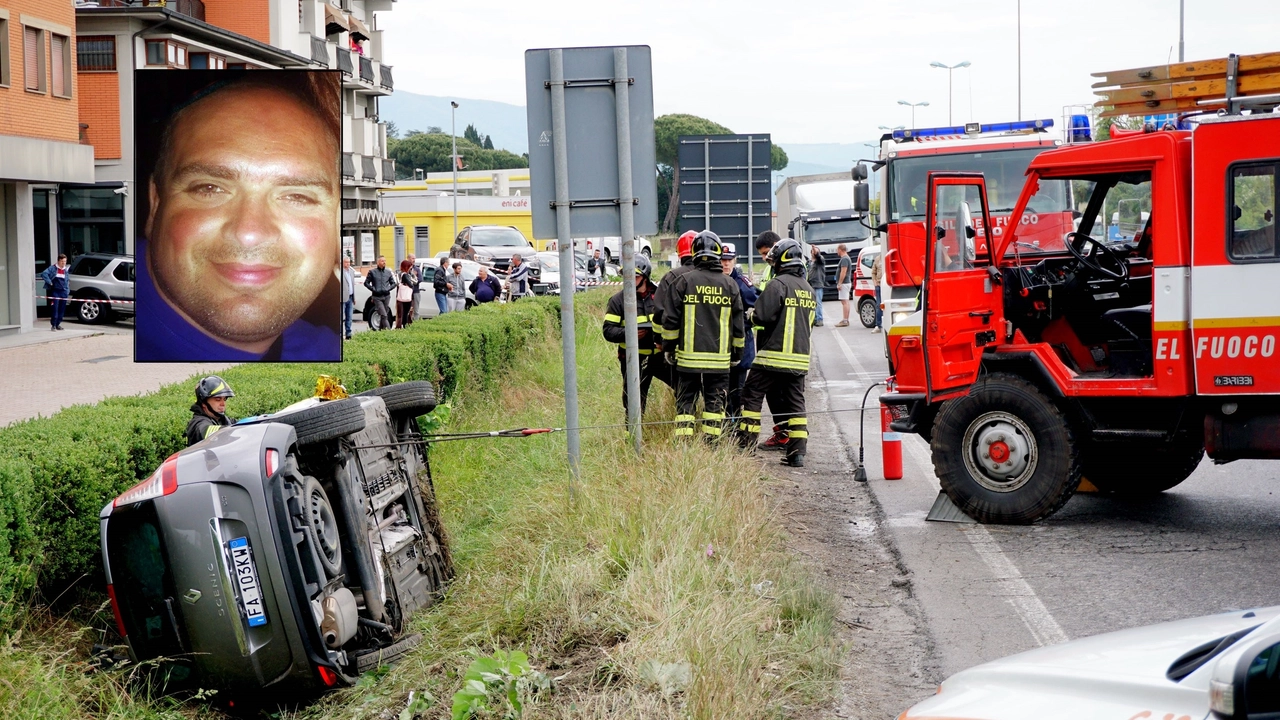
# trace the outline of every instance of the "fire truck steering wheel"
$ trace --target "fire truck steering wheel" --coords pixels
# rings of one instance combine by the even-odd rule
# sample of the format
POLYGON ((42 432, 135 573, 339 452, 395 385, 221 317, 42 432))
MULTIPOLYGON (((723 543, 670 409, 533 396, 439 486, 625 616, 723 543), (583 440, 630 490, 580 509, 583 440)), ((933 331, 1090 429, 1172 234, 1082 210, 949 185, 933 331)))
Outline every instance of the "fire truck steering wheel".
POLYGON ((1110 247, 1086 234, 1075 232, 1067 234, 1066 247, 1079 264, 1103 276, 1123 282, 1129 280, 1129 267, 1110 247), (1115 268, 1105 267, 1098 259, 1104 259, 1115 268), (1091 245, 1092 249, 1087 256, 1084 251, 1086 245, 1091 245))

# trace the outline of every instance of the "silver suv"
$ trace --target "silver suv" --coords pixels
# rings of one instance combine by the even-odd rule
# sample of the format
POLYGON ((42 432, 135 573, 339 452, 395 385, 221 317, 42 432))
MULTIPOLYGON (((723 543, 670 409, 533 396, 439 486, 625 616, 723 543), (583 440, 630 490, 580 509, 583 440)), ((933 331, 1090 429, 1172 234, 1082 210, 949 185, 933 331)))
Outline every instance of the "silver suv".
POLYGON ((269 415, 243 420, 168 458, 151 477, 123 494, 101 511, 101 545, 109 595, 119 629, 135 662, 156 661, 163 669, 163 681, 175 689, 193 683, 245 696, 311 693, 354 683, 362 672, 398 658, 421 639, 408 631, 413 611, 434 603, 453 571, 440 521, 416 418, 436 406, 431 383, 411 382, 383 387, 348 398, 328 401, 311 398, 269 415))
POLYGON ((133 316, 135 312, 135 266, 133 256, 98 253, 88 253, 78 256, 72 263, 69 270, 69 290, 73 301, 70 309, 81 322, 92 324, 108 322, 118 317, 133 316))

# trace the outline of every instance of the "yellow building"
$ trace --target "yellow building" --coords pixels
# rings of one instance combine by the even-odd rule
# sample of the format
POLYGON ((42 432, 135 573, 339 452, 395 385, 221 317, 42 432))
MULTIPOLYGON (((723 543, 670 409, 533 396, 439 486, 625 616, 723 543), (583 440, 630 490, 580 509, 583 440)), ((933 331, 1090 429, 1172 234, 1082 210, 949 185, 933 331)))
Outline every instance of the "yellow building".
MULTIPOLYGON (((401 258, 411 250, 418 258, 431 257, 450 249, 454 241, 454 197, 441 192, 451 188, 433 178, 413 185, 402 184, 384 191, 382 209, 395 215, 397 227, 382 227, 380 231, 377 253, 401 258)), ((531 199, 528 195, 496 195, 462 194, 467 184, 490 186, 490 178, 459 178, 460 192, 457 198, 457 230, 472 225, 498 225, 515 227, 529 239, 533 241, 531 199)), ((511 177, 513 181, 527 180, 527 175, 511 177)), ((535 246, 542 250, 546 241, 535 241, 535 246)))

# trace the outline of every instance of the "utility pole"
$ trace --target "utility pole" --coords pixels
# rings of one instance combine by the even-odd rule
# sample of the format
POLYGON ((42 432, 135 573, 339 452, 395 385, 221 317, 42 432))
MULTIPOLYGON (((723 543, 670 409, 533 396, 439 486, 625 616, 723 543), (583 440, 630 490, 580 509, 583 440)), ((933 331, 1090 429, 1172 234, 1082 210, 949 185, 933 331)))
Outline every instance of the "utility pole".
POLYGON ((1021 50, 1021 0, 1017 0, 1017 95, 1018 113, 1017 118, 1020 122, 1022 118, 1022 97, 1021 50))
POLYGON ((953 70, 956 69, 969 67, 971 63, 967 60, 954 65, 949 65, 936 61, 929 63, 931 67, 939 68, 948 70, 948 125, 953 124, 952 115, 953 98, 952 83, 953 70))
POLYGON ((1180 13, 1179 16, 1179 53, 1178 58, 1180 63, 1185 62, 1185 0, 1179 0, 1180 13))
POLYGON ((457 174, 459 161, 458 160, 456 137, 456 110, 459 106, 458 102, 451 101, 451 126, 452 154, 451 159, 453 187, 452 195, 453 211, 453 240, 456 242, 458 234, 458 214, 457 210, 458 178, 457 174))

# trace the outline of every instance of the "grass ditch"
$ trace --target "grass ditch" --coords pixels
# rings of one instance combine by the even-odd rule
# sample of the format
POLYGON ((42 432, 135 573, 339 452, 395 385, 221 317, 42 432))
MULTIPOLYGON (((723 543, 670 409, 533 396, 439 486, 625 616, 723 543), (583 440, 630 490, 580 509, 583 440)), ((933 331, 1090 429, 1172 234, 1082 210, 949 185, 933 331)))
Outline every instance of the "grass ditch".
MULTIPOLYGON (((648 426, 644 457, 635 459, 623 429, 583 430, 581 479, 570 499, 564 435, 439 444, 431 450, 437 495, 459 573, 445 600, 413 620, 424 641, 405 661, 306 707, 271 712, 282 720, 400 717, 413 691, 422 717, 450 717, 450 701, 477 655, 522 650, 534 668, 559 681, 524 707, 524 718, 802 717, 829 701, 838 682, 839 650, 834 641, 834 603, 786 551, 767 479, 758 462, 733 450, 676 443, 667 426, 648 426)), ((44 617, 31 622, 35 638, 14 643, 0 637, 0 712, 16 717, 166 718, 207 716, 212 708, 201 699, 148 698, 120 672, 85 674, 83 653, 66 649, 93 641, 75 623, 44 617), (4 678, 19 678, 28 688, 23 694, 4 690, 4 678)), ((449 431, 559 425, 563 422, 561 357, 557 335, 550 331, 510 359, 511 368, 454 396, 449 431)), ((578 301, 578 357, 582 423, 586 425, 621 423, 620 378, 614 349, 598 333, 606 293, 590 293, 578 301)), ((652 391, 648 420, 673 417, 671 396, 661 384, 652 391)))

